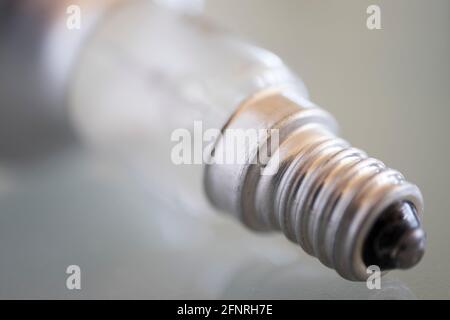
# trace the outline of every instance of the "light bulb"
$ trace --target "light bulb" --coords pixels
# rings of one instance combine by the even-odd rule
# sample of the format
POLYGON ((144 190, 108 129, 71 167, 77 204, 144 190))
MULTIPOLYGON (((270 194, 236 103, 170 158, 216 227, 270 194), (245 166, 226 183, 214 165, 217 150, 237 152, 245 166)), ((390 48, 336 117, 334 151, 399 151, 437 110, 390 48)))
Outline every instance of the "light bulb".
MULTIPOLYGON (((311 102, 302 81, 286 67, 276 55, 229 35, 202 17, 156 5, 152 1, 135 0, 131 1, 102 1, 101 19, 84 30, 88 37, 73 36, 74 32, 61 29, 61 20, 55 19, 46 39, 43 58, 57 84, 65 82, 65 104, 71 126, 81 139, 98 150, 105 150, 123 158, 146 177, 156 193, 179 202, 181 198, 199 211, 208 211, 210 207, 232 214, 250 229, 258 231, 280 231, 324 264, 349 280, 364 280, 370 275, 366 268, 375 264, 384 271, 397 268, 410 268, 419 261, 424 251, 424 233, 421 228, 422 197, 418 188, 405 180, 401 174, 385 166, 336 136, 336 125, 331 115, 311 102), (177 164, 173 162, 174 132, 184 128, 195 138, 195 123, 201 123, 202 129, 220 129, 223 134, 210 141, 206 164, 177 164), (225 163, 214 160, 230 151, 225 143, 231 132, 250 129, 268 132, 256 140, 242 142, 246 147, 243 162, 225 163), (56 50, 68 36, 70 44, 78 44, 70 48, 71 60, 56 50), (257 161, 262 153, 269 155, 265 162, 257 161), (53 67, 60 57, 65 57, 58 68, 53 67)), ((83 11, 96 12, 86 2, 80 1, 83 11)))

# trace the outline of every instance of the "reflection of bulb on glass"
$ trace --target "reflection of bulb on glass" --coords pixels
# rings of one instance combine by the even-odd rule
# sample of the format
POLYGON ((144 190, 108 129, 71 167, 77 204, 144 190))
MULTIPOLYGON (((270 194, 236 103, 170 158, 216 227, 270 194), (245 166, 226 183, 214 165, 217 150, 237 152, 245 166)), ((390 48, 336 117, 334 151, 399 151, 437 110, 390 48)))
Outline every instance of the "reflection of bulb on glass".
POLYGON ((424 249, 424 236, 418 217, 422 211, 422 198, 417 187, 405 181, 399 173, 386 167, 335 136, 334 121, 330 115, 310 102, 302 82, 273 54, 231 37, 198 16, 187 15, 155 5, 151 1, 137 0, 121 3, 107 12, 85 40, 76 57, 76 67, 71 74, 67 92, 70 121, 80 136, 90 144, 124 158, 163 197, 180 201, 198 211, 206 211, 210 204, 235 216, 251 229, 265 231, 278 230, 347 279, 362 280, 367 278, 366 267, 378 264, 382 270, 411 267, 420 260, 424 249), (272 146, 273 136, 258 137, 258 141, 246 141, 245 163, 215 163, 204 165, 175 165, 171 158, 174 142, 170 140, 174 131, 183 127, 195 135, 195 121, 201 121, 203 128, 221 129, 224 134, 212 143, 211 160, 228 150, 225 143, 229 130, 276 129, 279 145, 272 146), (252 161, 263 152, 269 155, 268 162, 252 161))

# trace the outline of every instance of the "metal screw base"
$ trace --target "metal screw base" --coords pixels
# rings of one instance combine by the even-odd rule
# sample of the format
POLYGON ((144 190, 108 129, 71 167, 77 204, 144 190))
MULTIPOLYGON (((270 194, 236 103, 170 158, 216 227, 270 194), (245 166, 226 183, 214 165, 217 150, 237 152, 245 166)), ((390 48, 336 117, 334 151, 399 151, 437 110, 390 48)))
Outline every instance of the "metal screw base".
MULTIPOLYGON (((307 253, 317 257, 325 265, 336 270, 343 277, 350 280, 365 280, 369 275, 362 255, 367 248, 366 240, 379 217, 394 204, 409 203, 415 208, 417 224, 413 226, 421 231, 419 219, 423 210, 423 200, 418 188, 404 179, 400 173, 387 167, 380 161, 369 157, 363 152, 352 147, 345 141, 335 136, 335 121, 330 115, 303 98, 293 95, 290 89, 280 90, 274 89, 261 92, 250 98, 241 105, 223 129, 224 134, 216 143, 213 154, 224 152, 227 129, 279 129, 279 146, 271 150, 270 135, 252 147, 254 152, 249 152, 245 164, 210 164, 205 167, 205 190, 211 202, 220 209, 233 214, 251 229, 261 231, 280 230, 292 241, 298 243, 307 253), (254 159, 261 151, 272 155, 267 163, 259 163, 254 159), (279 166, 274 175, 264 175, 264 171, 272 171, 274 166, 279 166)), ((402 263, 408 267, 418 262, 419 253, 413 254, 416 248, 408 248, 408 254, 415 257, 415 261, 402 263)), ((422 246, 418 249, 423 253, 423 241, 415 241, 422 246)))

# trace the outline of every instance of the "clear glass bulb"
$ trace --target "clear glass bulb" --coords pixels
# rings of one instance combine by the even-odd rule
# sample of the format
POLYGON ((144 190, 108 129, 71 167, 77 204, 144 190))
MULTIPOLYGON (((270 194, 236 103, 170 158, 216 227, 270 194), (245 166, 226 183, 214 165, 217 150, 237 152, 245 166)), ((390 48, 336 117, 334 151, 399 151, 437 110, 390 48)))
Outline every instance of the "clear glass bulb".
MULTIPOLYGON (((104 150, 120 157, 136 175, 148 182, 153 193, 176 202, 196 213, 211 212, 211 204, 238 217, 245 225, 255 230, 278 230, 326 265, 335 269, 344 277, 353 280, 364 280, 368 275, 365 268, 375 263, 383 270, 411 267, 419 261, 424 251, 424 237, 419 218, 422 208, 422 197, 417 187, 405 181, 402 175, 336 137, 334 121, 330 115, 310 102, 302 81, 291 72, 276 55, 230 36, 200 16, 188 15, 156 5, 149 0, 123 2, 106 14, 84 44, 69 86, 69 107, 73 125, 82 138, 98 150, 104 150), (257 128, 278 130, 281 143, 273 148, 268 142, 273 136, 265 137, 264 143, 245 155, 249 160, 265 148, 269 155, 268 163, 249 164, 177 165, 170 159, 174 144, 170 136, 179 128, 188 129, 196 144, 195 121, 201 121, 203 129, 257 128), (273 175, 263 175, 276 165, 278 169, 273 175)), ((214 152, 226 150, 221 139, 217 139, 210 157, 215 158, 214 152)))
MULTIPOLYGON (((290 85, 296 87, 294 94, 308 96, 302 80, 292 74, 278 57, 272 53, 230 36, 202 17, 184 14, 155 4, 151 1, 131 1, 108 13, 84 45, 70 88, 69 105, 74 125, 85 141, 98 147, 113 149, 120 152, 151 180, 157 180, 159 185, 155 189, 162 195, 169 191, 198 209, 204 204, 203 212, 208 212, 209 205, 204 196, 201 165, 188 166, 174 165, 170 159, 171 149, 175 144, 169 139, 174 129, 185 128, 193 131, 194 121, 202 121, 204 128, 221 128, 241 101, 262 89, 274 86, 290 85)), ((199 213, 202 209, 192 210, 199 213)))

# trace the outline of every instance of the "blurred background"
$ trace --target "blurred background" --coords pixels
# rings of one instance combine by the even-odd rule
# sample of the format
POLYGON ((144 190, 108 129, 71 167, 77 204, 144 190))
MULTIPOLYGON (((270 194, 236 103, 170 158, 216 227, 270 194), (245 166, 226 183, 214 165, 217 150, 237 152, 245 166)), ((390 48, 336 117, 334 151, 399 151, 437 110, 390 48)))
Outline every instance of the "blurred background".
MULTIPOLYGON (((0 172, 0 298, 271 298, 304 299, 314 298, 373 299, 450 298, 450 213, 450 205, 447 199, 450 188, 450 127, 448 123, 450 116, 450 2, 446 0, 345 1, 259 0, 206 0, 205 14, 236 34, 276 53, 304 80, 314 102, 331 112, 337 118, 343 138, 402 173, 421 188, 425 201, 424 225, 428 236, 427 251, 421 263, 412 270, 391 272, 384 278, 381 290, 368 290, 364 283, 347 282, 281 236, 253 234, 234 221, 222 215, 211 215, 204 219, 188 213, 194 209, 152 195, 148 190, 148 181, 135 177, 104 155, 94 154, 75 144, 24 164, 1 159, 0 172), (65 269, 73 263, 81 267, 81 290, 67 290, 65 269), (373 3, 381 7, 381 30, 368 30, 366 8, 373 3)), ((12 86, 0 76, 2 88, 12 86)), ((6 108, 6 102, 0 95, 0 108, 6 108)), ((9 122, 3 117, 0 122, 4 127, 9 122)), ((18 66, 10 65, 10 71, 18 66)))

